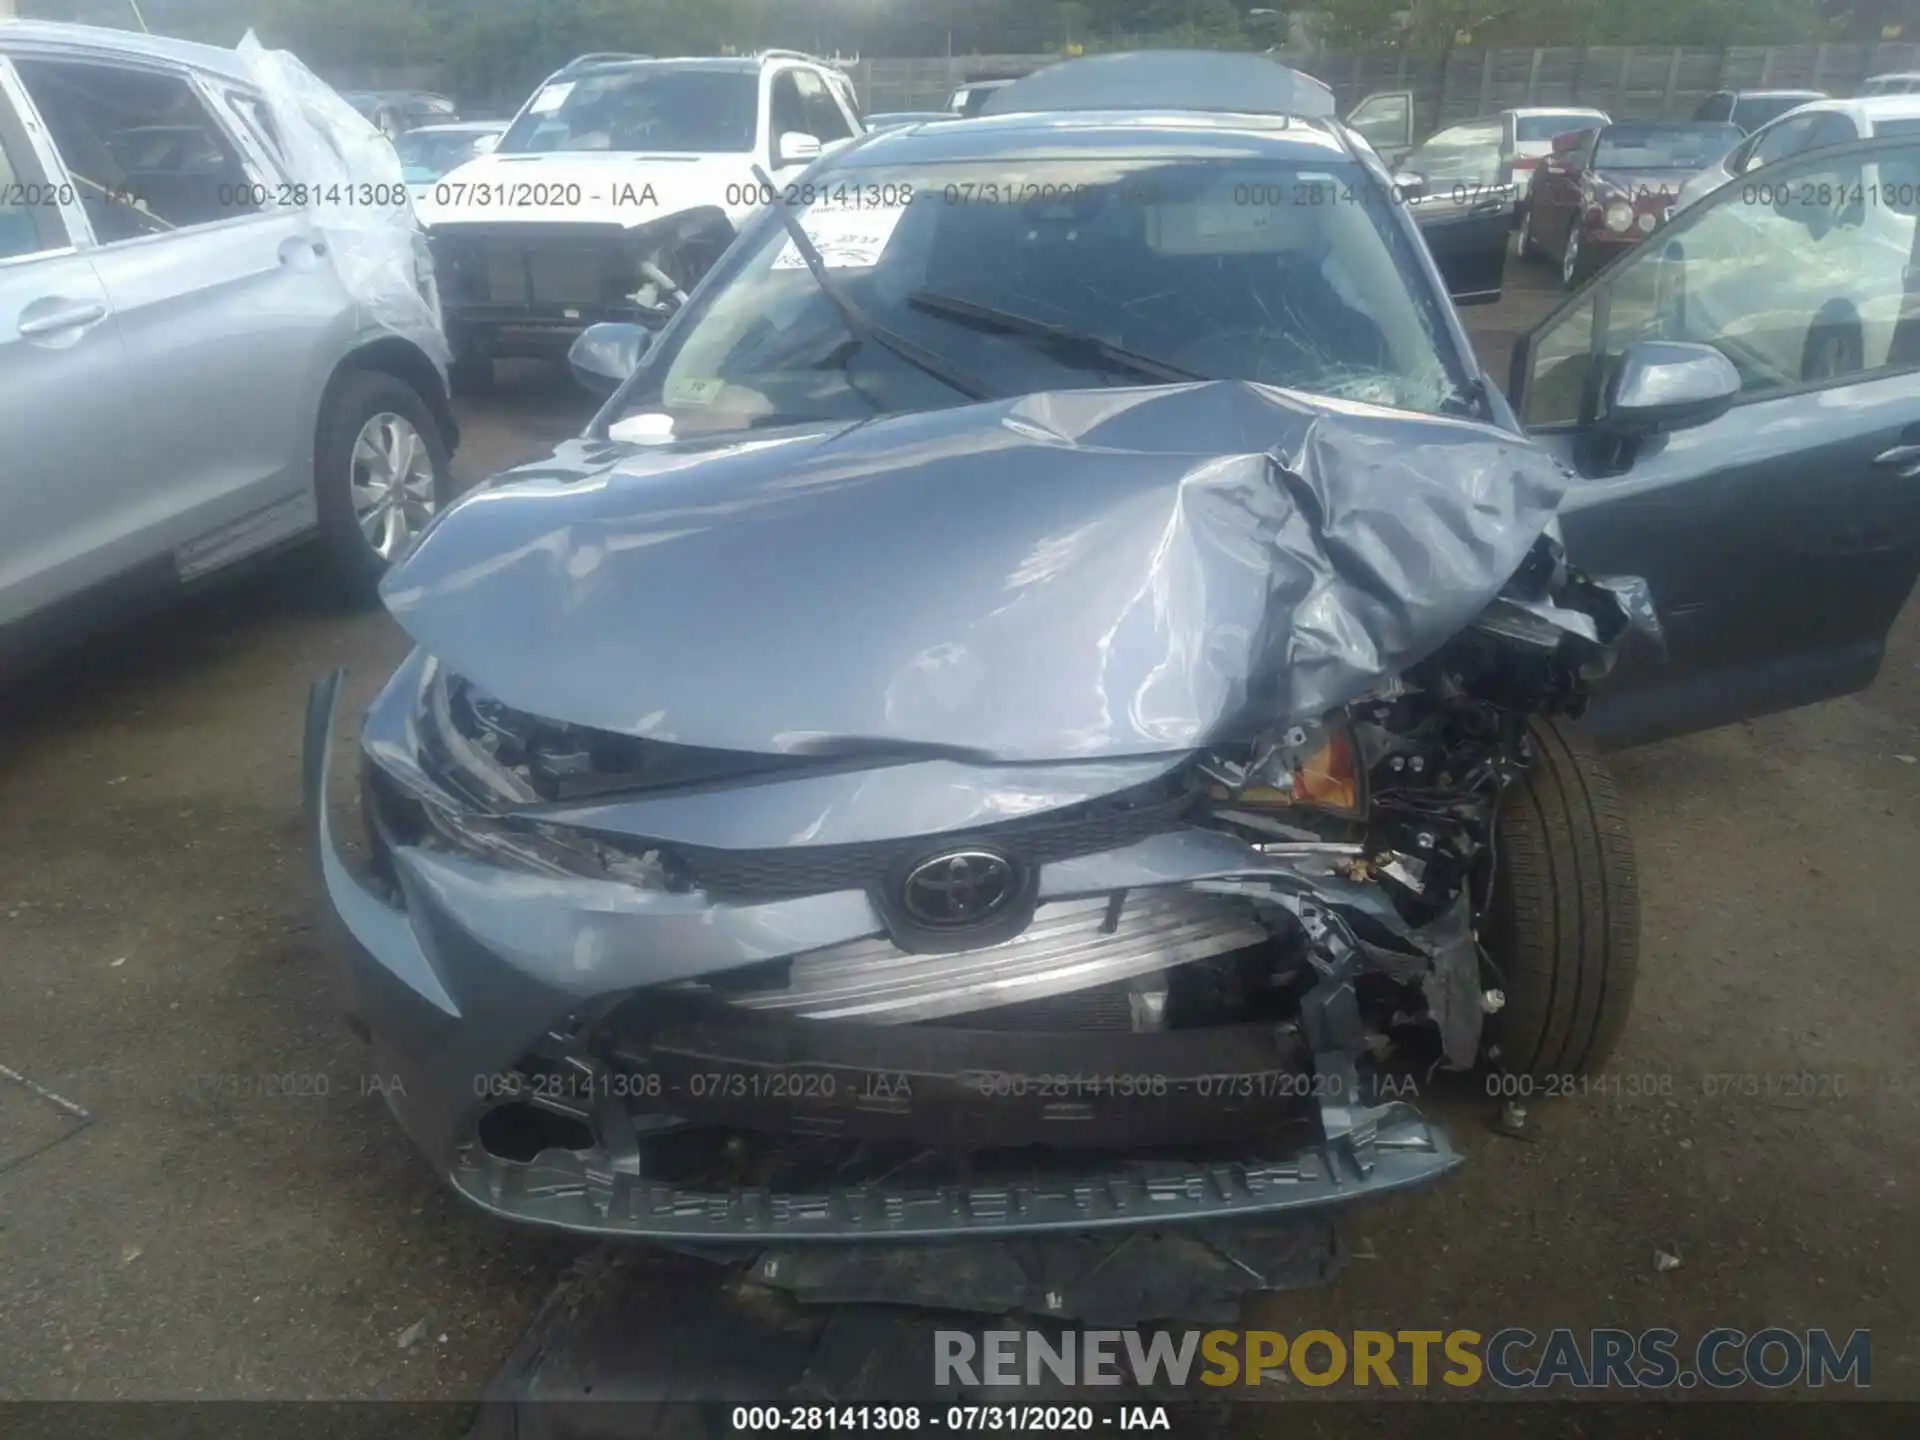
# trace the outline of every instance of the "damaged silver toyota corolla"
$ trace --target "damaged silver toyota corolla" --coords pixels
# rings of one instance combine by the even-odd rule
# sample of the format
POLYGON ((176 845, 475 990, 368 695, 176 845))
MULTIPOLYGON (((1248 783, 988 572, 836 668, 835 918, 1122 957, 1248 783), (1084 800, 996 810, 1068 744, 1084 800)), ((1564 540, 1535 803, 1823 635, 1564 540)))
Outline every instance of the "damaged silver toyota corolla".
MULTIPOLYGON (((1481 381, 1433 267, 1377 166, 1329 122, 1111 116, 963 121, 875 136, 837 160, 875 205, 770 207, 580 440, 452 506, 386 582, 386 605, 417 644, 362 726, 370 873, 349 872, 321 802, 312 811, 355 1022, 372 1040, 400 1122, 465 1196, 521 1221, 685 1242, 896 1239, 1208 1221, 1345 1202, 1437 1178, 1457 1162, 1444 1135, 1376 1079, 1390 1063, 1573 1073, 1603 1060, 1629 1005, 1637 932, 1632 854, 1606 772, 1568 723, 1629 629, 1655 629, 1644 587, 1569 569, 1552 524, 1566 478, 1481 381), (1013 201, 980 196, 1011 153, 1043 189, 1013 201), (1294 204, 1296 185, 1331 185, 1353 203, 1294 204)), ((324 798, 335 682, 322 684, 309 717, 308 795, 324 798)))

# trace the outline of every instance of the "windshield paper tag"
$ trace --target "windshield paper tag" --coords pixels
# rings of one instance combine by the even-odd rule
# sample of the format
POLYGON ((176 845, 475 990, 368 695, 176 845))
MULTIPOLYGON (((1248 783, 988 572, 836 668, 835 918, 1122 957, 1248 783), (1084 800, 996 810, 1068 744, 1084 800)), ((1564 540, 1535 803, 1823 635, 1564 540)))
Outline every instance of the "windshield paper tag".
POLYGON ((680 379, 670 377, 664 389, 663 399, 668 405, 698 407, 710 405, 720 395, 725 381, 716 377, 691 377, 680 379))
POLYGON ((575 88, 575 82, 565 82, 547 86, 535 97, 529 108, 531 114, 547 114, 559 110, 575 88))
MULTIPOLYGON (((802 228, 828 269, 863 269, 876 267, 905 211, 905 206, 865 207, 842 204, 818 204, 798 217, 802 228)), ((804 260, 790 237, 771 265, 773 271, 806 269, 804 260)))

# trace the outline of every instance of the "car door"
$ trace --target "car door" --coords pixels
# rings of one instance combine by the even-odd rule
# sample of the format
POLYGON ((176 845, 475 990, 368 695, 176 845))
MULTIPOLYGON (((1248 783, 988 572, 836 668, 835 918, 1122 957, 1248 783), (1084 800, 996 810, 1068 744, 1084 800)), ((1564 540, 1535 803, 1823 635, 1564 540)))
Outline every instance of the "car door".
POLYGON ((1348 112, 1344 123, 1365 138, 1390 168, 1413 147, 1414 103, 1411 89, 1370 93, 1348 112))
POLYGON ((324 239, 306 209, 281 203, 294 198, 261 149, 241 147, 212 97, 189 72, 174 66, 60 56, 17 59, 19 76, 83 202, 92 264, 107 292, 137 391, 129 413, 142 451, 141 487, 124 520, 172 549, 182 579, 307 529, 313 523, 312 456, 318 408, 332 366, 360 325, 358 308, 333 269, 324 239), (112 158, 115 132, 159 123, 193 128, 200 135, 194 165, 182 170, 125 172, 112 158))
POLYGON ((1587 161, 1599 132, 1597 126, 1556 137, 1549 153, 1541 162, 1534 203, 1538 207, 1531 217, 1531 232, 1535 243, 1556 257, 1564 250, 1567 238, 1580 212, 1582 183, 1587 161))
POLYGON ((1395 181, 1456 303, 1485 303, 1499 299, 1515 191, 1504 170, 1501 119, 1494 117, 1452 126, 1435 134, 1408 154, 1395 181))
POLYGON ((125 417, 135 392, 105 288, 73 237, 81 223, 75 196, 54 174, 37 125, 30 121, 9 62, 0 57, 0 397, 0 656, 1 664, 28 646, 23 622, 143 559, 127 549, 125 513, 140 481, 128 464, 125 417))
POLYGON ((1575 295, 1516 347, 1511 389, 1522 423, 1579 476, 1560 514, 1571 560, 1593 573, 1635 573, 1648 579, 1668 635, 1668 659, 1632 658, 1603 687, 1589 720, 1603 741, 1626 743, 1676 734, 1854 691, 1873 680, 1891 627, 1920 573, 1920 198, 1920 137, 1901 137, 1797 155, 1715 192, 1575 295), (1609 424, 1609 395, 1626 347, 1642 340, 1712 345, 1739 373, 1739 393, 1730 410, 1690 427, 1626 436, 1609 424), (1808 198, 1858 196, 1866 190, 1881 198, 1877 223, 1852 222, 1841 207, 1802 203, 1808 198), (1856 329, 1836 364, 1832 336, 1861 327, 1891 339, 1863 343, 1856 329))

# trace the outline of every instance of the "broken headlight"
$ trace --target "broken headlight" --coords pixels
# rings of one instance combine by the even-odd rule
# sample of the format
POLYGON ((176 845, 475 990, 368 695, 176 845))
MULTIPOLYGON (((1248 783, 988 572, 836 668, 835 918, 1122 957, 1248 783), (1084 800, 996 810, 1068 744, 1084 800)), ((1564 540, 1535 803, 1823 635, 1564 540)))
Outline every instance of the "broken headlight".
POLYGON ((1336 711, 1320 720, 1265 734, 1236 752, 1223 750, 1207 756, 1201 767, 1212 800, 1255 810, 1298 807, 1345 819, 1364 819, 1367 801, 1364 770, 1345 714, 1336 711))
POLYGON ((430 660, 424 670, 416 722, 421 769, 443 788, 445 795, 410 794, 390 777, 378 776, 365 790, 378 833, 387 844, 414 844, 482 857, 518 868, 561 876, 609 879, 653 889, 683 890, 670 855, 645 844, 550 823, 513 810, 562 798, 554 781, 593 753, 571 728, 517 712, 430 660), (448 795, 465 804, 448 805, 448 795))

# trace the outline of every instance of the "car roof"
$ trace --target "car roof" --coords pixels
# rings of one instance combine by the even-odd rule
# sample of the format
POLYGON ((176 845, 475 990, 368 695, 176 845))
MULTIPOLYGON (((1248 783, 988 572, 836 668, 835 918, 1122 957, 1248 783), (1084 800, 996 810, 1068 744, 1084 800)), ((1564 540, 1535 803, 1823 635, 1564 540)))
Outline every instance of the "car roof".
POLYGON ((1574 105, 1569 104, 1564 106, 1544 106, 1512 107, 1499 113, 1524 118, 1553 115, 1605 115, 1610 113, 1597 107, 1574 105))
POLYGON ((1798 96, 1805 97, 1810 100, 1829 98, 1825 92, 1809 89, 1784 88, 1786 89, 1736 89, 1720 91, 1714 93, 1732 95, 1738 98, 1788 98, 1798 96))
POLYGON ((1605 131, 1640 129, 1679 130, 1718 130, 1737 127, 1725 120, 1663 119, 1650 119, 1637 118, 1611 121, 1601 129, 1605 131))
POLYGON ((1263 158, 1330 161, 1353 158, 1345 144, 1327 123, 1277 115, 1204 113, 1182 110, 1090 110, 1070 112, 1022 112, 926 122, 870 134, 842 155, 852 164, 871 165, 992 159, 1011 152, 1027 157, 1044 150, 1059 155, 1152 149, 1194 156, 1258 152, 1263 158))
POLYGON ((60 22, 12 19, 0 21, 0 49, 10 53, 57 53, 77 57, 158 59, 190 67, 253 86, 252 72, 235 50, 205 44, 102 26, 60 22))
POLYGON ((1245 115, 1284 115, 1331 119, 1336 112, 1331 88, 1319 80, 1258 53, 1164 50, 1114 53, 1077 58, 1047 66, 999 90, 986 104, 983 114, 1098 109, 1117 111, 1141 107, 1165 111, 1226 112, 1245 115))
POLYGON ((1792 118, 1809 114, 1840 113, 1859 121, 1864 120, 1870 123, 1881 119, 1899 119, 1920 116, 1920 94, 1909 93, 1841 98, 1828 97, 1806 103, 1775 117, 1760 128, 1769 130, 1792 118))
POLYGON ((1864 84, 1870 85, 1890 81, 1900 81, 1905 82, 1920 81, 1920 71, 1896 71, 1878 74, 1868 77, 1864 84))
POLYGON ((454 134, 500 132, 509 127, 511 121, 492 119, 488 120, 468 120, 440 123, 414 127, 406 133, 411 134, 454 134))

